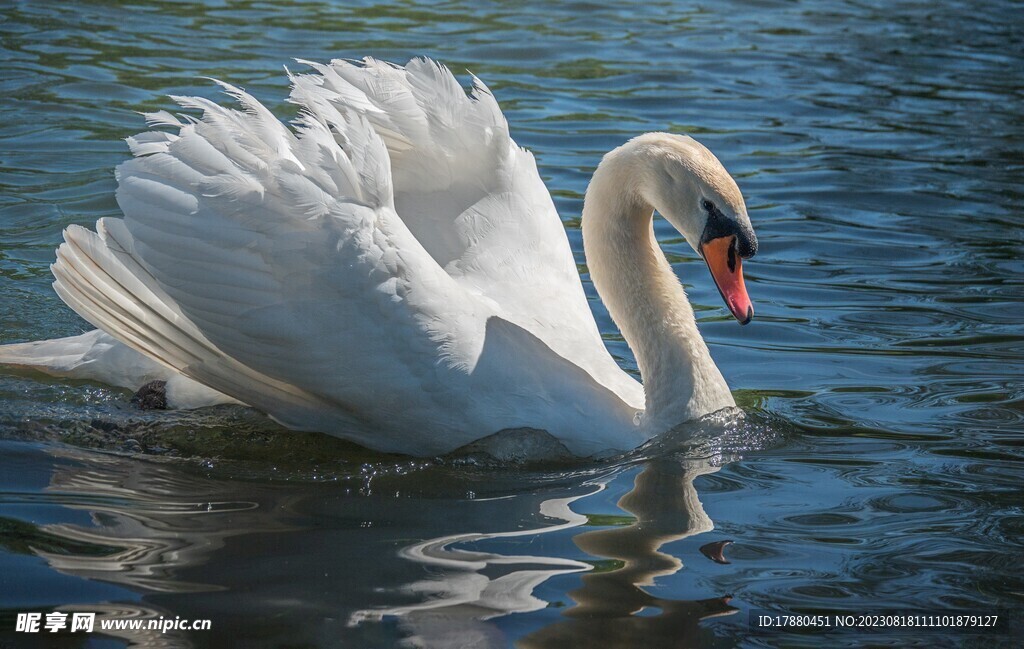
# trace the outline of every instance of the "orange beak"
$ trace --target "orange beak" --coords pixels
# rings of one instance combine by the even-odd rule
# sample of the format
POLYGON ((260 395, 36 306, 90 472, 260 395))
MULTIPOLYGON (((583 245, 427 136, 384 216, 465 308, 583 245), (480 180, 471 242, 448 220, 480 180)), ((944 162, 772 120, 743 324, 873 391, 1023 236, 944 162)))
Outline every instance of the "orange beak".
POLYGON ((713 239, 701 245, 700 252, 704 258, 724 301, 731 312, 741 325, 749 324, 753 316, 753 307, 745 287, 742 271, 742 260, 736 249, 736 235, 730 235, 713 239))

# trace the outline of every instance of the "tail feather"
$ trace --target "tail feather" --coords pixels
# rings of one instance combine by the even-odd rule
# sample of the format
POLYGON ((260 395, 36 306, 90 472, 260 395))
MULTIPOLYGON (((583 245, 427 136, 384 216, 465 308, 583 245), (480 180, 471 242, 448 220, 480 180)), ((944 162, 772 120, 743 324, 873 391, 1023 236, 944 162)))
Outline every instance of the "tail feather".
POLYGON ((180 313, 175 313, 168 300, 159 295, 154 281, 148 287, 143 280, 147 274, 128 253, 115 258, 107 242, 114 244, 114 250, 126 250, 111 233, 110 219, 103 219, 98 224, 98 234, 78 226, 70 226, 65 232, 65 242, 57 250, 57 262, 51 267, 55 278, 54 287, 59 296, 88 321, 116 336, 128 345, 168 366, 179 370, 200 361, 207 354, 216 351, 180 313), (127 267, 126 262, 136 267, 127 267))
POLYGON ((191 408, 228 403, 238 403, 235 399, 200 384, 127 346, 101 330, 94 330, 80 335, 56 339, 4 345, 0 346, 0 365, 28 368, 53 376, 92 381, 134 390, 152 381, 165 381, 168 406, 175 408, 191 408))
MULTIPOLYGON (((114 340, 99 330, 95 330, 82 335, 57 339, 0 345, 0 365, 35 368, 45 373, 57 376, 69 376, 73 378, 96 378, 88 375, 75 376, 76 369, 89 362, 90 356, 104 351, 103 345, 114 340)), ((123 387, 130 387, 119 382, 117 377, 111 377, 105 382, 123 387)))
MULTIPOLYGON (((146 356, 162 366, 244 403, 276 404, 275 412, 284 413, 280 418, 286 424, 290 409, 304 410, 320 402, 319 398, 305 391, 273 379, 229 357, 208 340, 180 310, 136 257, 131 235, 120 219, 100 219, 96 233, 76 225, 65 229, 65 242, 59 247, 52 271, 56 279, 53 286, 60 297, 82 317, 128 347, 146 356)), ((39 349, 23 347, 7 351, 0 350, 0 364, 16 357, 26 361, 39 349)), ((38 361, 23 364, 39 367, 38 361)))

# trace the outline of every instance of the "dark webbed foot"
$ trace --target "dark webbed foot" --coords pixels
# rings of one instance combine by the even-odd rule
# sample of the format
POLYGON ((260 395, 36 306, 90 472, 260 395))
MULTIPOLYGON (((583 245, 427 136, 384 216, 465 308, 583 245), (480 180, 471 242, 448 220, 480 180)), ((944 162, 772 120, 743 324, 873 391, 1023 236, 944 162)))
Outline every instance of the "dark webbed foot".
POLYGON ((166 385, 166 381, 158 380, 154 380, 144 385, 135 393, 131 399, 131 403, 144 410, 153 409, 167 409, 166 385))

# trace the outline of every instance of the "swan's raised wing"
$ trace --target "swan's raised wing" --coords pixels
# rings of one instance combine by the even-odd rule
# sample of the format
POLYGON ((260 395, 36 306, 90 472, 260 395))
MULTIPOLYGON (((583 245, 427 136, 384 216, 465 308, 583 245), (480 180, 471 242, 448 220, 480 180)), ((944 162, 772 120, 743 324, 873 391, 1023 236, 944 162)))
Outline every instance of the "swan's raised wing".
MULTIPOLYGON (((151 116, 151 122, 170 126, 178 132, 150 132, 128 140, 137 157, 119 166, 117 200, 126 218, 101 220, 97 233, 70 227, 54 268, 58 293, 85 318, 129 345, 211 387, 258 406, 295 428, 337 429, 349 414, 359 424, 368 406, 412 420, 444 410, 430 399, 451 400, 436 387, 453 385, 446 373, 463 374, 483 344, 484 321, 491 313, 437 264, 394 212, 388 151, 364 118, 325 105, 299 118, 296 130, 289 129, 249 95, 225 85, 246 110, 230 110, 200 98, 176 98, 184 107, 203 110, 203 119, 180 121, 166 113, 151 116), (309 412, 322 412, 326 421, 309 421, 309 412)), ((377 449, 398 446, 349 435, 377 449)), ((460 404, 446 402, 455 418, 460 404)))
POLYGON ((534 334, 559 354, 586 371, 599 382, 640 407, 644 402, 639 385, 621 370, 606 351, 584 293, 564 228, 530 153, 515 145, 494 95, 474 76, 472 93, 468 96, 446 67, 427 59, 415 59, 403 67, 367 58, 359 63, 335 61, 328 65, 309 63, 319 74, 296 75, 291 100, 316 114, 327 106, 356 112, 367 119, 385 143, 391 157, 396 211, 422 246, 458 285, 494 304, 497 314, 534 334))

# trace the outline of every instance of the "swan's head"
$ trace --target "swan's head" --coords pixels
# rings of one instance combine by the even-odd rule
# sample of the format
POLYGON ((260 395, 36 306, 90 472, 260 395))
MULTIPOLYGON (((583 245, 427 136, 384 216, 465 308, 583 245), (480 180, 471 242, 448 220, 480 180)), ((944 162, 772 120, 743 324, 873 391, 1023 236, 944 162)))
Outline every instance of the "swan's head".
POLYGON ((649 133, 633 139, 629 144, 642 162, 637 169, 640 180, 640 191, 660 214, 671 223, 705 261, 728 308, 740 324, 747 324, 753 316, 753 308, 745 287, 742 271, 742 260, 752 257, 757 251, 757 240, 748 216, 743 198, 734 180, 715 156, 705 147, 690 137, 664 133, 649 133))

